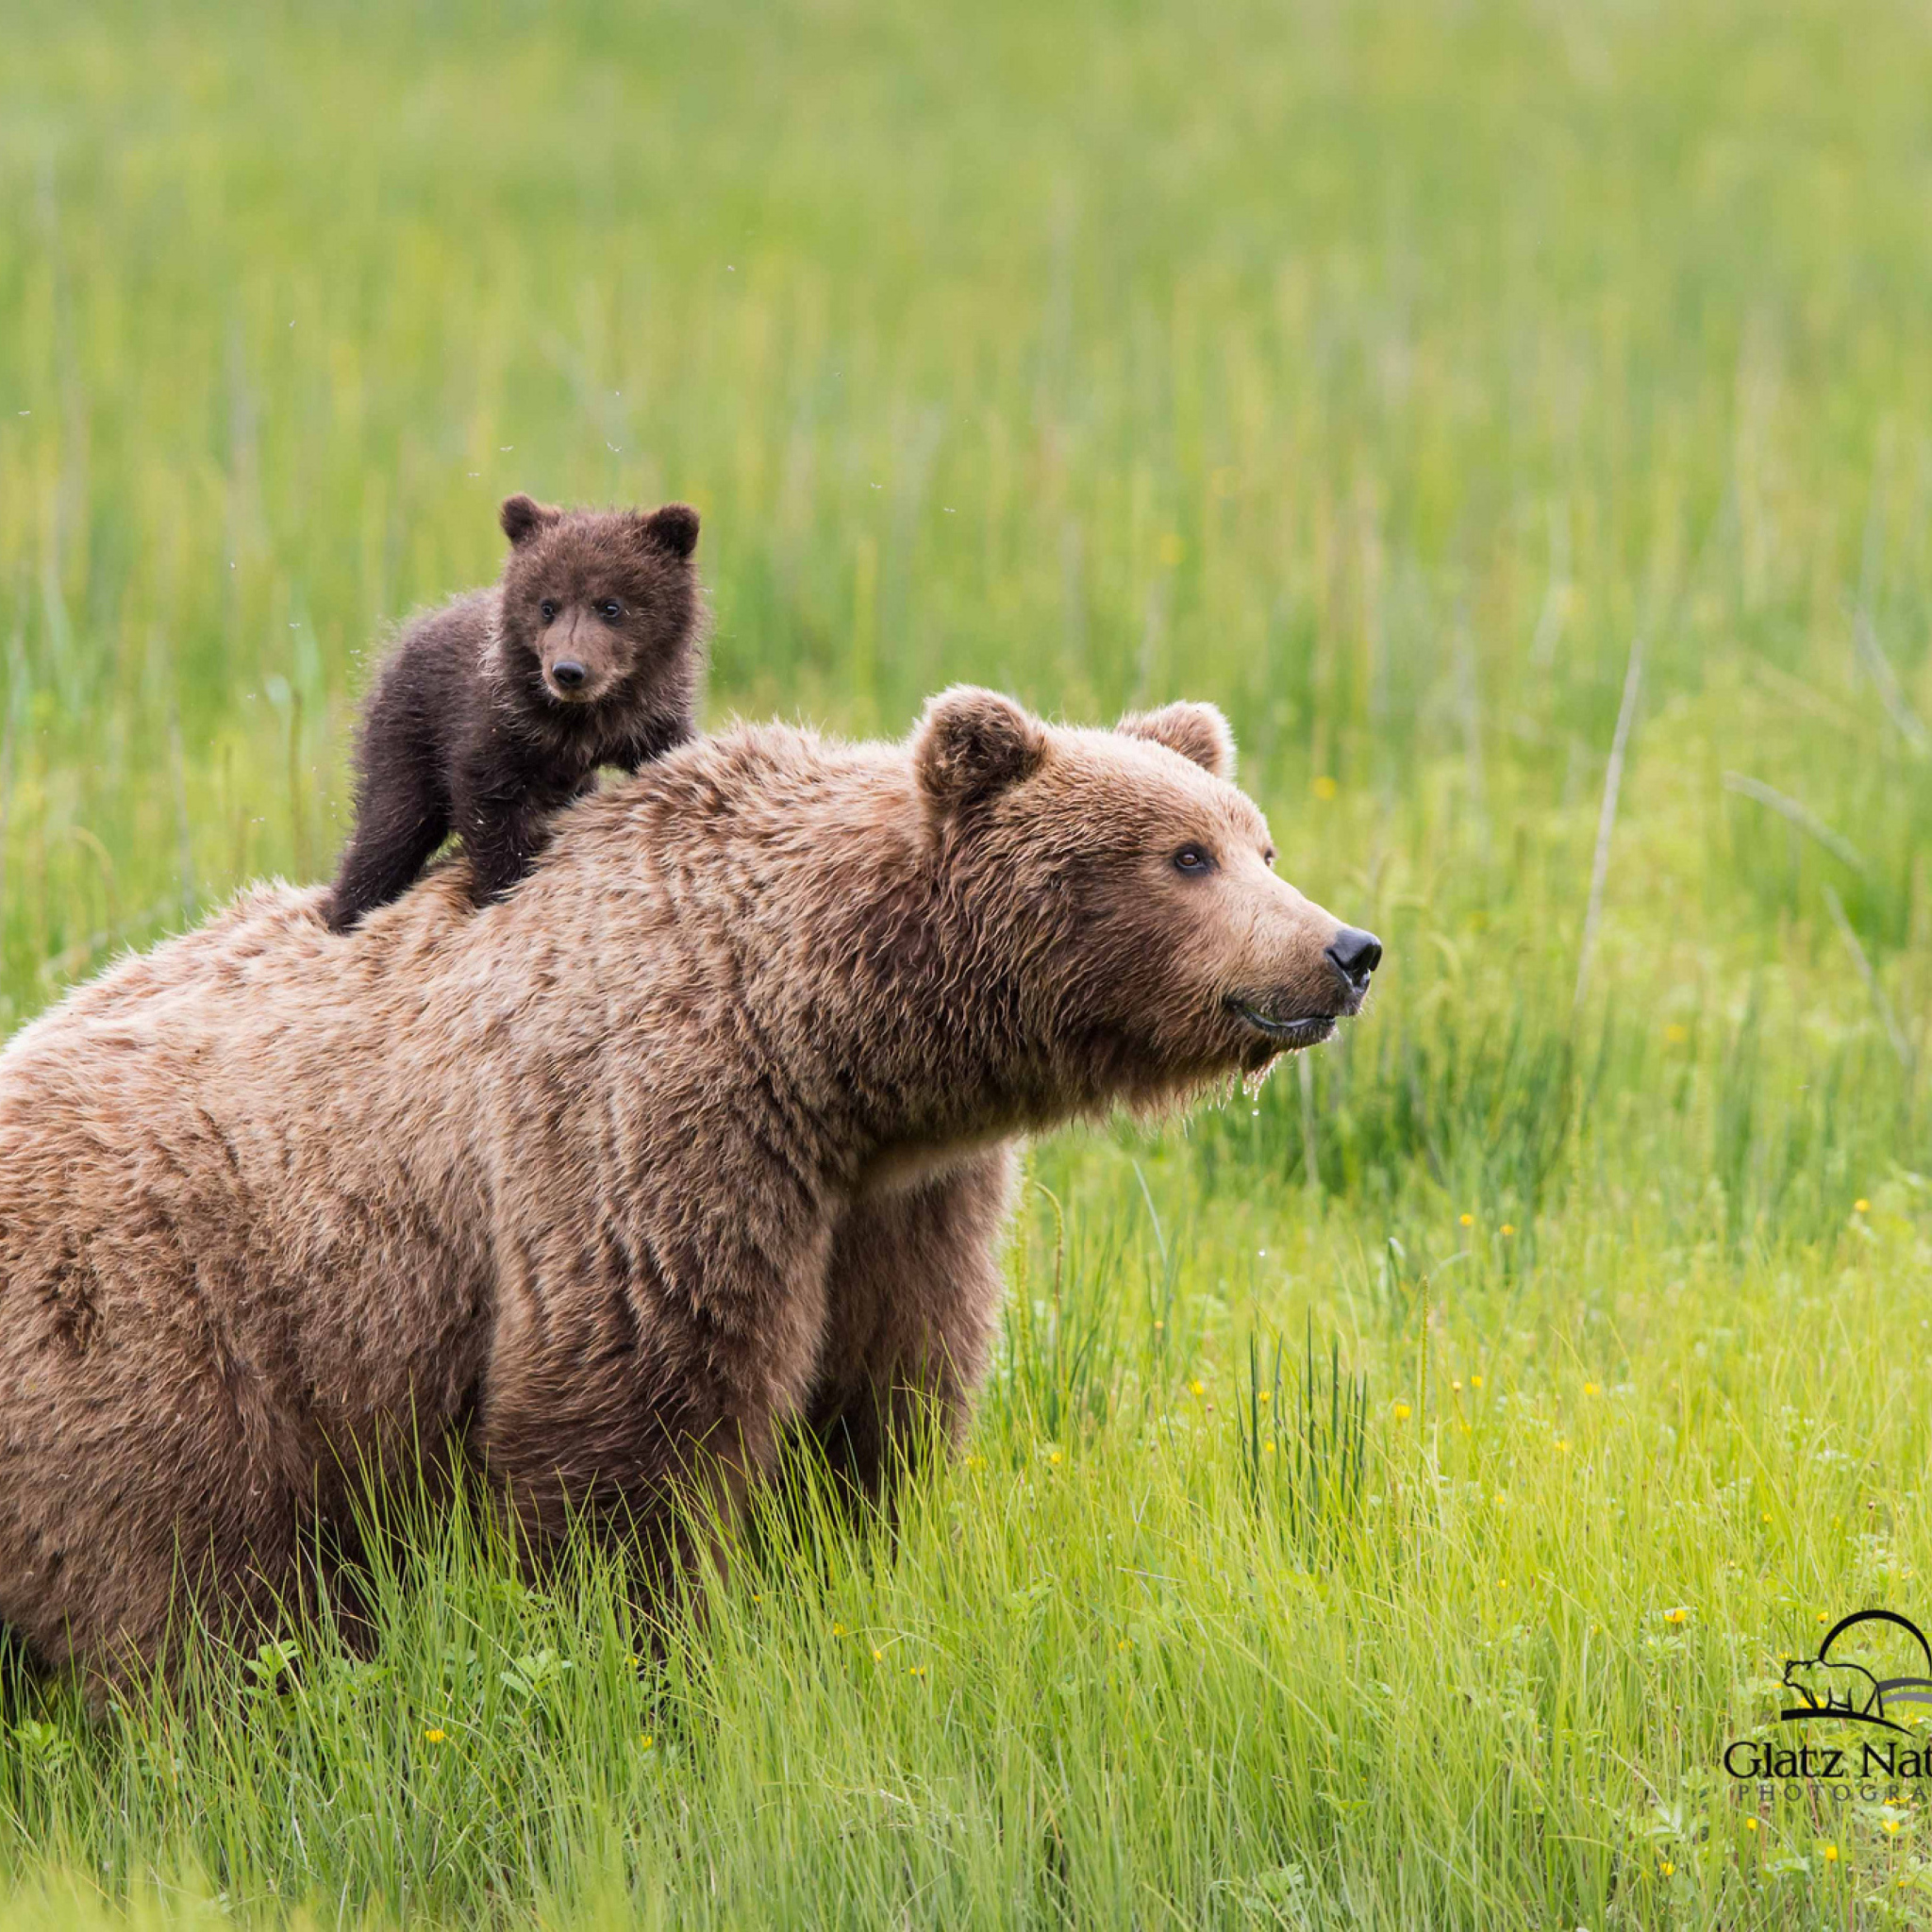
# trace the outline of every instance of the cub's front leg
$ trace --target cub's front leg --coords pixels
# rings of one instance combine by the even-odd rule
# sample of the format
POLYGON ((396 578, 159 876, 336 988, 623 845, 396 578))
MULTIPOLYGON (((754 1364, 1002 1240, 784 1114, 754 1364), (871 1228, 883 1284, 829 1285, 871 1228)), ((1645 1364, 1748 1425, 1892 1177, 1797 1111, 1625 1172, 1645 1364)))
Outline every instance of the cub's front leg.
POLYGON ((848 1207, 834 1234, 827 1281, 826 1338, 807 1421, 855 1501, 889 1503, 893 1483, 926 1441, 956 1445, 963 1438, 984 1375, 1005 1291, 998 1255, 1014 1195, 1018 1158, 1009 1146, 980 1153, 901 1191, 861 1197, 848 1207))
POLYGON ((473 774, 457 805, 457 822, 470 868, 472 902, 479 908, 501 899, 528 874, 550 841, 552 813, 573 792, 560 792, 534 778, 513 780, 498 773, 473 774))

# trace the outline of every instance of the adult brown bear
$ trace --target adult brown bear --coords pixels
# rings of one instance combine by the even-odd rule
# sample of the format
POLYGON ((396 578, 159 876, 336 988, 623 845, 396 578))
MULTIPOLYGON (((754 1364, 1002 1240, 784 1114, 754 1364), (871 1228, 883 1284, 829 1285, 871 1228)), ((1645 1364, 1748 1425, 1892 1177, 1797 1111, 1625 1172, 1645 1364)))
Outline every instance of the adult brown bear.
POLYGON ((415 1453, 481 1460, 539 1550, 575 1516, 639 1530, 647 1557, 675 1556, 670 1492, 693 1481, 729 1504, 795 1421, 816 1427, 859 1484, 876 1483, 897 1422, 927 1400, 957 1428, 985 1366, 1012 1136, 1082 1115, 1167 1104, 1324 1038, 1360 1005, 1381 949, 1274 877, 1266 824, 1229 779, 1232 747, 1218 712, 1182 705, 1101 731, 1049 727, 996 693, 959 688, 938 698, 908 743, 837 745, 791 727, 745 727, 689 746, 571 810, 551 851, 508 899, 473 913, 459 862, 342 937, 325 929, 319 891, 258 889, 196 932, 123 963, 26 1028, 0 1058, 0 1615, 42 1659, 105 1675, 166 1656, 184 1595, 239 1630, 272 1616, 346 1522, 357 1468, 415 1453))

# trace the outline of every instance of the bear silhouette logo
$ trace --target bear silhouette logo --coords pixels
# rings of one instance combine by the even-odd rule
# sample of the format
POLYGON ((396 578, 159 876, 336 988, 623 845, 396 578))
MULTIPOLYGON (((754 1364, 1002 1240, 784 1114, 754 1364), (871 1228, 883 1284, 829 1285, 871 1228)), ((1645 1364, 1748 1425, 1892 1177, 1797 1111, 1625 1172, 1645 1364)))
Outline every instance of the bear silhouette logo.
POLYGON ((1863 1722, 1900 1731, 1908 1728, 1889 1713, 1932 1706, 1932 1647, 1917 1625, 1896 1612, 1874 1608, 1845 1616, 1827 1632, 1815 1657, 1787 1660, 1782 1682, 1803 1701, 1780 1712, 1780 1722, 1801 1722, 1816 1719, 1863 1722), (1888 1624, 1907 1633, 1924 1674, 1880 1676, 1870 1665, 1883 1654, 1872 1647, 1888 1624))
POLYGON ((1877 1679, 1860 1665, 1830 1661, 1823 1657, 1788 1660, 1782 1681, 1797 1692, 1811 1711, 1883 1715, 1883 1701, 1877 1679))

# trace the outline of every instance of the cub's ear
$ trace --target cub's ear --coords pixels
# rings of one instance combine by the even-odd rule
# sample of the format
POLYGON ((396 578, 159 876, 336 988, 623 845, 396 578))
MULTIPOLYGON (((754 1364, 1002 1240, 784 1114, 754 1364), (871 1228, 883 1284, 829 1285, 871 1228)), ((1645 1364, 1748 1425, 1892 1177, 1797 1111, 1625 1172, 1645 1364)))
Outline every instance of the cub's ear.
POLYGON ((1150 712, 1126 715, 1115 728, 1122 734, 1163 745, 1201 766, 1218 778, 1232 780, 1236 762, 1235 742, 1228 723, 1218 708, 1207 703, 1178 702, 1150 712))
POLYGON ((540 532, 556 525, 561 519, 562 511, 558 508, 541 504, 527 494, 519 492, 507 498, 501 506, 499 519, 504 533, 514 546, 522 546, 540 532))
POLYGON ((1043 727, 1013 700, 990 690, 958 685, 931 699, 912 741, 918 780, 930 804, 941 814, 954 814, 1024 779, 1038 768, 1047 748, 1043 727))
POLYGON ((640 520, 639 529, 641 540, 680 559, 689 558, 696 547, 700 525, 699 514, 692 507, 680 503, 670 503, 640 520))

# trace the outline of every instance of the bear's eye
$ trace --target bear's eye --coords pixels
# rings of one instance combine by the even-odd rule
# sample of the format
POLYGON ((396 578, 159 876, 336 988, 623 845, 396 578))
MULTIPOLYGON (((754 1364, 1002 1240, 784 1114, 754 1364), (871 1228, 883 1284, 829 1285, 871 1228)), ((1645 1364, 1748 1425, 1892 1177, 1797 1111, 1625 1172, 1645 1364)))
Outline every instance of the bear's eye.
POLYGON ((1271 844, 1262 855, 1265 865, 1272 869, 1275 865, 1277 854, 1275 850, 1271 844))
POLYGON ((615 599, 605 601, 600 607, 600 613, 607 622, 615 623, 625 615, 623 605, 615 599))
POLYGON ((1214 861, 1206 849, 1198 845, 1190 844, 1182 847, 1174 854, 1172 861, 1175 870, 1185 875, 1199 876, 1214 870, 1214 861))
POLYGON ((543 624, 547 625, 553 622, 557 616, 558 608, 555 600, 546 598, 540 603, 540 615, 543 624))

